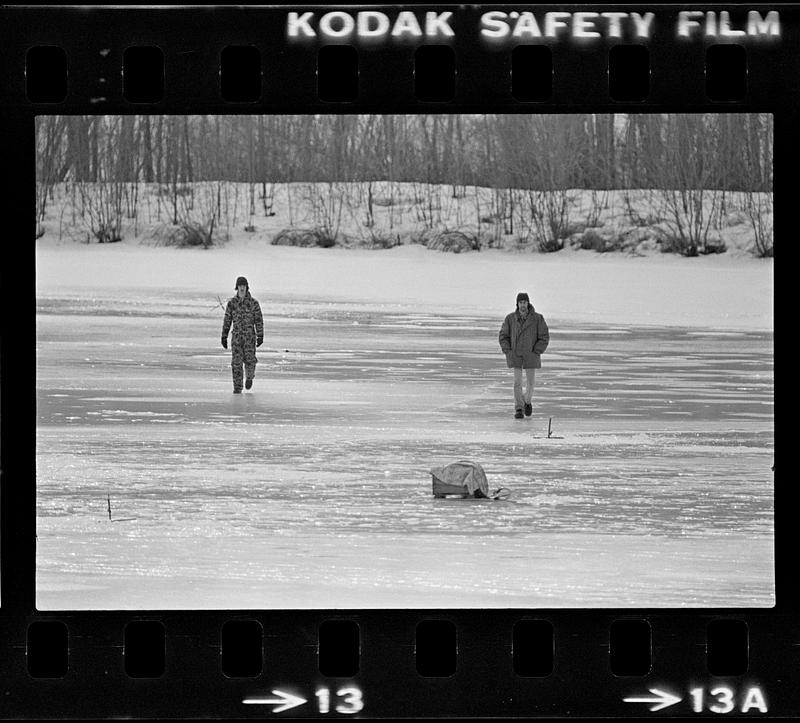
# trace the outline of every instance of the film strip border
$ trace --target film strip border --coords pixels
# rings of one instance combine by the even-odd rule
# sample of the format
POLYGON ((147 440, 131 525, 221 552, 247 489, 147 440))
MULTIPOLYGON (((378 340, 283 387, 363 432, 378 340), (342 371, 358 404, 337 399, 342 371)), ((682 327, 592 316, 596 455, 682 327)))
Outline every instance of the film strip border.
POLYGON ((767 106, 793 99, 785 80, 798 71, 796 8, 720 9, 713 5, 704 10, 675 6, 600 8, 521 9, 510 6, 358 10, 255 8, 210 8, 187 15, 176 9, 126 11, 98 8, 78 12, 64 8, 3 10, 8 42, 1 51, 6 72, 5 103, 49 112, 108 111, 153 112, 190 108, 197 112, 325 111, 425 108, 444 112, 451 106, 533 111, 610 106, 622 112, 662 108, 732 110, 742 105, 767 106))
POLYGON ((11 639, 5 672, 17 682, 4 696, 4 716, 74 717, 91 712, 93 716, 232 716, 356 714, 409 717, 437 716, 640 715, 661 710, 678 715, 706 713, 782 716, 798 712, 800 693, 791 672, 797 670, 797 654, 788 638, 779 634, 769 615, 638 615, 583 614, 431 613, 306 614, 275 613, 141 614, 100 613, 45 616, 29 622, 25 639, 11 639), (787 672, 782 679, 768 674, 778 668, 787 672))
MULTIPOLYGON (((648 712, 792 716, 799 710, 797 598, 786 585, 788 512, 776 488, 778 611, 463 612, 182 612, 34 613, 34 521, 12 517, 32 508, 36 490, 7 484, 20 465, 4 463, 2 551, 3 717, 200 716, 328 715, 435 716, 639 715, 648 712)), ((792 80, 800 75, 800 15, 798 6, 781 6, 778 37, 748 35, 747 14, 755 7, 766 24, 767 6, 711 6, 693 11, 686 39, 675 37, 684 6, 659 6, 648 37, 639 37, 630 23, 618 36, 576 38, 569 24, 586 6, 558 7, 569 16, 552 37, 526 43, 511 36, 514 6, 500 6, 508 36, 481 40, 481 17, 488 8, 460 6, 448 23, 453 36, 427 37, 424 14, 448 12, 441 7, 413 9, 420 33, 397 39, 334 36, 348 21, 329 19, 332 36, 319 24, 327 9, 307 7, 313 37, 288 38, 288 8, 142 9, 2 8, 2 111, 20 131, 34 113, 291 112, 493 111, 525 112, 705 110, 715 112, 762 110, 776 112, 776 204, 785 208, 796 157, 797 92, 792 80)), ((644 15, 655 8, 620 6, 614 12, 644 15)), ((385 10, 392 29, 404 10, 385 10)), ((546 10, 538 7, 533 15, 544 28, 546 10)))

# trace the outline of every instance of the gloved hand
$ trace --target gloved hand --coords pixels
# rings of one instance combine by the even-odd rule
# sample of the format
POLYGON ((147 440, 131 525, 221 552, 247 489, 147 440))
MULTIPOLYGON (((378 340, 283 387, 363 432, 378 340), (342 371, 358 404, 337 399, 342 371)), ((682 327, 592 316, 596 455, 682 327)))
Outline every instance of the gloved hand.
POLYGON ((221 339, 221 343, 224 349, 227 349, 228 347, 227 337, 222 337, 221 339))
POLYGON ((259 347, 262 345, 263 341, 263 336, 258 336, 256 342, 256 346, 259 347))

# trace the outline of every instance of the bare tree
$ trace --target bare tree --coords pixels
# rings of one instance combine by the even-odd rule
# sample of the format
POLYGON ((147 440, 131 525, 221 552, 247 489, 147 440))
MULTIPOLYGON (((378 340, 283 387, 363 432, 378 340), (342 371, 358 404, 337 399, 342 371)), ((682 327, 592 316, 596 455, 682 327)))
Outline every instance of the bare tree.
POLYGON ((746 212, 754 232, 754 253, 760 257, 772 257, 774 253, 773 248, 774 239, 773 224, 773 211, 772 194, 763 192, 747 192, 745 204, 746 212))
POLYGON ((61 162, 63 137, 66 127, 66 116, 37 116, 35 120, 37 151, 36 206, 37 238, 44 234, 44 230, 41 225, 45 218, 48 197, 52 196, 58 178, 59 166, 61 162))
POLYGON ((716 130, 712 125, 714 116, 678 114, 667 117, 666 127, 666 162, 660 188, 668 214, 668 222, 674 238, 669 240, 683 256, 694 256, 708 251, 709 232, 718 213, 721 194, 718 188, 713 188, 717 173, 713 158, 716 145, 716 130))
MULTIPOLYGON (((188 116, 67 116, 37 119, 37 218, 40 224, 55 183, 84 184, 64 190, 75 195, 73 209, 117 206, 116 185, 88 195, 91 183, 121 184, 124 217, 138 223, 141 183, 159 183, 158 209, 177 226, 196 203, 213 210, 215 228, 226 227, 245 211, 248 228, 253 228, 259 198, 265 217, 274 213, 273 201, 279 184, 297 184, 294 195, 288 185, 290 224, 298 210, 329 233, 340 234, 342 213, 350 210, 364 229, 394 228, 404 214, 417 214, 419 225, 431 231, 454 222, 459 226, 475 224, 478 236, 487 227, 496 244, 510 236, 545 250, 560 250, 575 227, 570 199, 575 189, 589 190, 591 203, 582 209, 587 225, 597 224, 612 189, 621 189, 633 223, 661 222, 667 225, 676 251, 691 255, 714 249, 714 228, 723 228, 731 212, 752 215, 757 254, 771 253, 771 199, 766 198, 772 191, 772 118, 767 114, 650 114, 542 115, 503 114, 188 116), (413 208, 402 209, 398 184, 411 183, 417 200, 413 208), (213 205, 195 198, 205 180, 215 183, 213 205), (471 185, 478 206, 465 213, 461 203, 471 185), (236 193, 249 202, 236 210, 236 193)), ((115 228, 110 215, 102 224, 115 228)))
POLYGON ((580 162, 575 152, 576 141, 583 132, 580 126, 580 119, 573 116, 502 116, 499 123, 501 130, 498 135, 502 146, 502 161, 509 174, 509 186, 525 189, 525 208, 528 214, 520 219, 528 227, 535 237, 538 248, 543 251, 556 251, 563 248, 570 226, 569 190, 580 162))

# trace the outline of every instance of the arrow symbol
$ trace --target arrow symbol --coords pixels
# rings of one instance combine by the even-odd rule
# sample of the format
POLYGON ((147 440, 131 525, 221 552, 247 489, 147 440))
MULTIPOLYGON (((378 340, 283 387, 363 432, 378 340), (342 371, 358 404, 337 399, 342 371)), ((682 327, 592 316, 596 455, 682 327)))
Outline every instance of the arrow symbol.
POLYGON ((651 713, 673 705, 681 701, 682 698, 666 692, 656 689, 648 689, 653 697, 632 697, 623 699, 624 702, 633 703, 654 703, 655 705, 650 708, 651 713))
POLYGON ((301 697, 278 690, 272 690, 271 693, 276 698, 247 698, 243 700, 243 704, 276 705, 272 713, 279 713, 304 704, 308 701, 301 697))

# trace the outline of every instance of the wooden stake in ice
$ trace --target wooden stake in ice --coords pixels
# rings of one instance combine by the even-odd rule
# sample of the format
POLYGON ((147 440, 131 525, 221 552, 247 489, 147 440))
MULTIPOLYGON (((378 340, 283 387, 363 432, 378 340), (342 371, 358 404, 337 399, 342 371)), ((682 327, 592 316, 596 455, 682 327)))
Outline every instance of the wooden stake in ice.
POLYGON ((110 521, 112 518, 111 506, 110 501, 110 493, 107 497, 108 515, 110 521))

